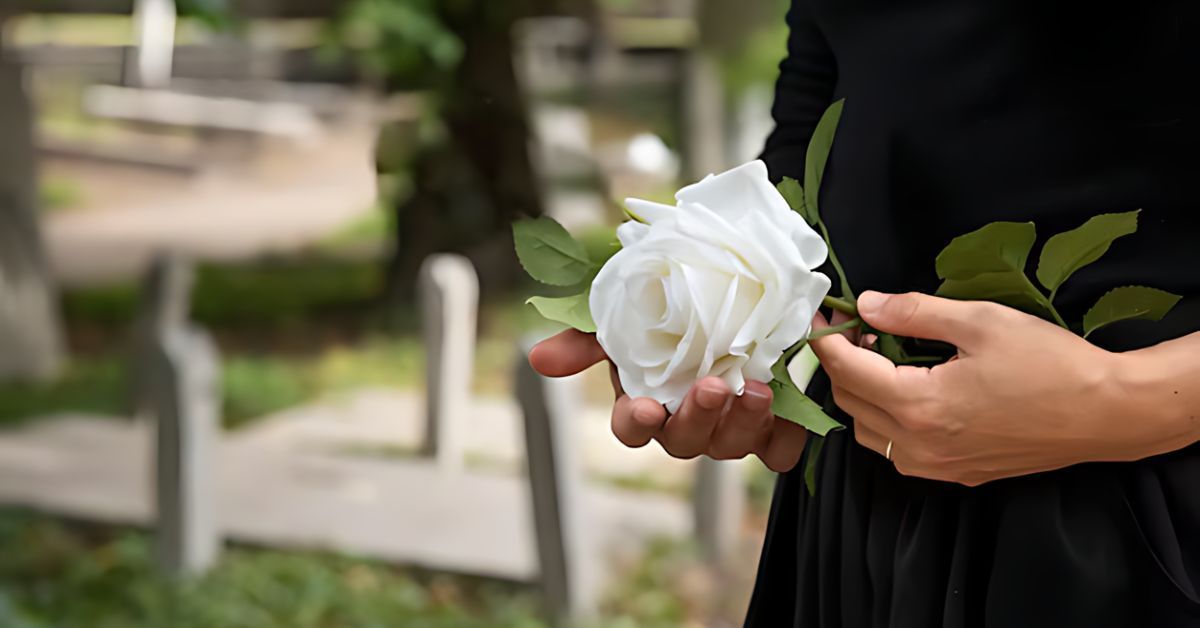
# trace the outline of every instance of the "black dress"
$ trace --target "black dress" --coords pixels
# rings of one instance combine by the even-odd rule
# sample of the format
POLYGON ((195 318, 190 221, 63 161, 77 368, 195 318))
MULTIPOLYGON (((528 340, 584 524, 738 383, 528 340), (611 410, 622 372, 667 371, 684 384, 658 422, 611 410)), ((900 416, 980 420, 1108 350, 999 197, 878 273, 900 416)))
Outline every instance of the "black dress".
MULTIPOLYGON (((1108 288, 1128 284, 1151 284, 1186 296, 1184 302, 1162 323, 1125 322, 1093 337, 1098 344, 1117 351, 1145 346, 1200 330, 1200 1, 1014 0, 795 0, 788 18, 793 33, 777 90, 776 128, 764 156, 774 176, 802 176, 805 148, 818 116, 837 97, 847 101, 822 195, 822 210, 855 289, 935 291, 934 256, 951 238, 997 220, 1034 220, 1041 241, 1098 213, 1143 209, 1139 233, 1119 240, 1103 260, 1081 271, 1060 292, 1061 311, 1073 322, 1108 288)), ((747 619, 748 626, 969 628, 1200 626, 1200 446, 1130 464, 1089 464, 970 488, 903 477, 882 457, 857 445, 850 429, 828 437, 817 471, 817 494, 809 497, 799 468, 779 478, 754 598, 747 619)), ((829 382, 818 379, 809 393, 825 396, 829 382)))

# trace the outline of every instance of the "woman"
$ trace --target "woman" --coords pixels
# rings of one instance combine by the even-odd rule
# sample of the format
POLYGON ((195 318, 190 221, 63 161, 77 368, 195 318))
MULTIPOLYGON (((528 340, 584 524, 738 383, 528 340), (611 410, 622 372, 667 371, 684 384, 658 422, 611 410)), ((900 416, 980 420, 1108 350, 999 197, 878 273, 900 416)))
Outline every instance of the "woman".
MULTIPOLYGON (((857 627, 1200 626, 1200 333, 1200 190, 1200 101, 1193 86, 1200 66, 1200 21, 1195 1, 1126 3, 1028 0, 795 0, 789 16, 791 35, 773 112, 778 125, 763 154, 774 176, 801 176, 806 146, 818 116, 838 97, 847 103, 825 183, 821 205, 854 287, 875 290, 858 296, 865 321, 885 332, 949 342, 959 349, 958 359, 933 369, 899 368, 842 335, 814 343, 827 375, 816 380, 809 394, 833 397, 851 429, 830 435, 818 462, 816 496, 806 493, 802 476, 803 430, 770 415, 770 389, 754 383, 736 400, 718 378, 699 380, 679 412, 670 416, 652 400, 617 395, 612 428, 621 441, 636 448, 656 439, 672 456, 734 458, 754 454, 780 473, 748 626, 857 627), (1077 226, 1096 213, 1142 209, 1138 234, 1118 240, 1104 258, 1076 274, 1057 296, 1066 320, 1077 322, 1107 287, 1147 283, 1186 296, 1163 322, 1118 324, 1086 341, 1051 324, 998 305, 938 300, 932 260, 951 238, 997 220, 1035 221, 1043 238, 1077 226)), ((590 336, 570 331, 540 345, 530 357, 537 369, 551 377, 576 372, 606 357, 590 336)))

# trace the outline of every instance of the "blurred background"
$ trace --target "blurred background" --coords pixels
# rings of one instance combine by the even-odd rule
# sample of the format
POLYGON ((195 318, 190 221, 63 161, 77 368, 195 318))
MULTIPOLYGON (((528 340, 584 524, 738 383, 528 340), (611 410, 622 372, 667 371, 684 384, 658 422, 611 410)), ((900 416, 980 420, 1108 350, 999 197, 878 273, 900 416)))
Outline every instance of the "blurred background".
POLYGON ((608 431, 611 388, 603 366, 565 382, 541 379, 524 366, 529 343, 555 332, 523 300, 548 290, 525 279, 512 251, 511 221, 549 214, 597 250, 611 246, 625 196, 668 201, 680 185, 756 157, 769 130, 773 82, 787 46, 782 0, 1 0, 0 28, 0 627, 46 627, 725 626, 740 625, 752 585, 774 477, 756 462, 678 461, 655 447, 628 451, 608 431))

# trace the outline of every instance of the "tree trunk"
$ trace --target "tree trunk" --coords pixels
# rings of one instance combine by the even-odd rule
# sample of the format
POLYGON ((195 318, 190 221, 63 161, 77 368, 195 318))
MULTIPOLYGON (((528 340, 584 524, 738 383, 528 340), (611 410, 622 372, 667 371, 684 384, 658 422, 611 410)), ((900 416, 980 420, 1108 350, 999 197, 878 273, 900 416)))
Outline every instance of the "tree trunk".
POLYGON ((393 299, 408 301, 421 260, 435 252, 456 252, 468 256, 478 268, 482 285, 491 290, 511 285, 520 275, 509 232, 511 222, 522 216, 538 216, 542 211, 539 183, 529 151, 530 131, 527 103, 514 67, 513 25, 524 11, 489 0, 470 10, 443 8, 441 17, 463 42, 465 55, 441 90, 440 117, 447 134, 444 145, 427 149, 416 157, 414 167, 415 193, 396 208, 396 248, 388 282, 393 299))
POLYGON ((34 144, 34 118, 20 66, 0 49, 0 349, 0 379, 31 379, 51 376, 57 369, 61 356, 61 338, 53 291, 38 226, 38 197, 36 155, 34 144))

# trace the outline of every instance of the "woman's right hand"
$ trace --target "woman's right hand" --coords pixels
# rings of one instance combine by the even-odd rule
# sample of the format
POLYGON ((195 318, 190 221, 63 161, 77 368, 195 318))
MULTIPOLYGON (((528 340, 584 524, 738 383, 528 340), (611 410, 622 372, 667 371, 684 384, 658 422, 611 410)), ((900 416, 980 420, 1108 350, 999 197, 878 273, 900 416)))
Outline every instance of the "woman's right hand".
MULTIPOLYGON (((752 454, 758 456, 767 467, 777 472, 788 472, 798 463, 807 437, 806 429, 771 414, 772 392, 767 385, 759 382, 748 382, 743 396, 734 396, 725 381, 715 377, 706 377, 696 382, 677 413, 670 416, 662 405, 650 398, 630 398, 622 389, 614 367, 610 363, 610 372, 616 400, 613 408, 611 425, 614 435, 626 446, 639 448, 655 440, 673 457, 689 459, 704 455, 720 460, 743 458, 752 454)), ((536 345, 530 353, 529 360, 535 370, 547 377, 563 377, 576 374, 608 358, 594 336, 574 330, 567 330, 536 345)))

